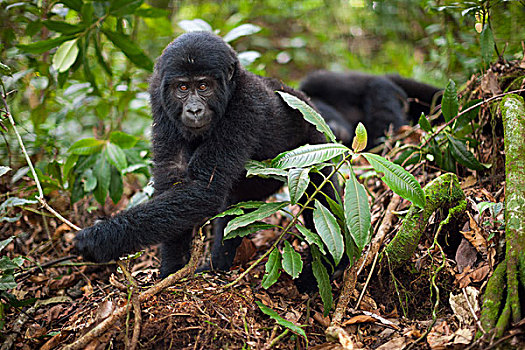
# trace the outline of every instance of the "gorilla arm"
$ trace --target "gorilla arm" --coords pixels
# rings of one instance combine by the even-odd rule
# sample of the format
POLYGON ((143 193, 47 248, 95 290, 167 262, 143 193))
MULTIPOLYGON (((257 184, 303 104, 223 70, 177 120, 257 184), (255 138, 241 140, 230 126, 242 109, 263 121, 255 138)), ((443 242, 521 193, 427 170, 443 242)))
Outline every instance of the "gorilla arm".
POLYGON ((169 240, 177 239, 177 235, 187 234, 194 226, 202 223, 206 219, 219 213, 223 208, 234 181, 243 176, 245 164, 252 152, 246 131, 237 130, 236 125, 223 120, 214 132, 199 145, 189 160, 187 174, 181 183, 175 184, 147 202, 136 206, 118 214, 112 218, 98 223, 79 232, 76 237, 76 246, 80 253, 87 259, 99 262, 108 261, 149 246, 169 240), (242 144, 238 144, 241 137, 242 144))

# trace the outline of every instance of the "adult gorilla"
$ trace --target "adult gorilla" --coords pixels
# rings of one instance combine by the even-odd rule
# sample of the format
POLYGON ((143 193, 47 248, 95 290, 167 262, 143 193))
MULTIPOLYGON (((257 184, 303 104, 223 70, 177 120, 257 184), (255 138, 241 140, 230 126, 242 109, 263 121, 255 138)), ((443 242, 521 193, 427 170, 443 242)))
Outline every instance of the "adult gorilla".
POLYGON ((379 76, 354 71, 341 73, 326 71, 318 71, 310 74, 301 82, 300 89, 308 95, 339 139, 346 145, 350 146, 354 135, 354 127, 361 121, 367 129, 370 146, 378 143, 391 124, 395 130, 411 121, 417 123, 422 112, 428 115, 433 99, 438 104, 441 90, 439 88, 410 79, 403 78, 394 74, 379 76))
MULTIPOLYGON (((150 245, 161 243, 161 275, 165 276, 180 269, 187 261, 193 228, 238 201, 263 199, 278 190, 282 184, 275 179, 246 178, 245 164, 249 159, 262 160, 271 158, 282 152, 303 145, 323 142, 324 138, 297 111, 290 108, 274 91, 286 91, 306 101, 304 95, 274 80, 254 75, 242 68, 234 51, 218 36, 205 32, 194 32, 181 35, 168 45, 156 63, 150 82, 151 103, 153 118, 153 169, 155 196, 147 202, 120 213, 79 232, 76 237, 76 247, 85 258, 99 262, 108 261, 150 245)), ((215 240, 212 252, 213 268, 226 269, 231 266, 239 240, 229 240, 222 244, 223 229, 227 220, 222 219, 215 227, 215 240)), ((304 219, 313 230, 311 212, 304 219)))

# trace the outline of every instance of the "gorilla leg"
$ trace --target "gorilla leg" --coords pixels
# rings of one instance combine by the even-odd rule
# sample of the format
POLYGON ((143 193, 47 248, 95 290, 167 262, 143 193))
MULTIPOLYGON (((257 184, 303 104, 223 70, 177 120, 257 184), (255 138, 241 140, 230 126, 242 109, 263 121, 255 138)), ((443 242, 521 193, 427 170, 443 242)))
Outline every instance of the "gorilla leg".
POLYGON ((224 230, 227 224, 232 217, 222 217, 215 220, 213 227, 213 235, 214 239, 211 258, 211 265, 212 269, 226 271, 231 267, 235 256, 237 247, 242 243, 242 237, 238 237, 226 240, 223 241, 224 234, 224 230))
POLYGON ((180 235, 162 243, 160 248, 161 258, 160 277, 164 278, 185 266, 189 259, 189 253, 193 235, 191 230, 185 234, 180 235))
POLYGON ((342 141, 342 143, 346 145, 350 145, 354 135, 354 129, 353 125, 346 120, 335 108, 319 99, 315 98, 312 98, 312 102, 318 110, 321 115, 326 121, 328 125, 338 140, 342 141))
POLYGON ((374 146, 377 142, 377 139, 384 135, 384 130, 391 124, 396 129, 408 123, 405 116, 403 101, 407 99, 404 91, 388 79, 381 77, 376 77, 370 81, 364 100, 363 108, 364 108, 364 123, 367 129, 370 146, 374 146))

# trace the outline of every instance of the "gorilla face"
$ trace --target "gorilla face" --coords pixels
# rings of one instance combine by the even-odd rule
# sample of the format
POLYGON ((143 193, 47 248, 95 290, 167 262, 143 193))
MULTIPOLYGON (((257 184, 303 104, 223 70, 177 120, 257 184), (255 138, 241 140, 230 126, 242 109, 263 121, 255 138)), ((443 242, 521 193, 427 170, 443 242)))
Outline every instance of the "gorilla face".
POLYGON ((183 125, 196 134, 203 132, 209 129, 214 113, 210 107, 210 103, 216 94, 216 82, 212 77, 202 76, 196 77, 184 77, 176 78, 171 84, 171 92, 173 97, 181 106, 180 115, 180 119, 183 125))
POLYGON ((163 114, 176 123, 186 139, 190 140, 207 134, 222 117, 236 86, 234 76, 239 67, 239 63, 235 53, 228 44, 218 37, 210 33, 201 32, 186 33, 176 39, 166 48, 156 64, 154 73, 151 79, 152 106, 159 106, 156 101, 159 97, 163 114), (155 81, 161 81, 160 87, 155 81))

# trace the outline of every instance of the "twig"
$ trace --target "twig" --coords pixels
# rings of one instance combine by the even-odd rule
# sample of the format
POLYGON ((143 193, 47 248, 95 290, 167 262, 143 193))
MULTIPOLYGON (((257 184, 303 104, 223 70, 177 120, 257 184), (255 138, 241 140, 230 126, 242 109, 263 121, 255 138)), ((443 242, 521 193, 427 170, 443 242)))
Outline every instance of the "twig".
POLYGON ((269 344, 262 349, 266 349, 264 350, 270 349, 276 345, 279 341, 289 333, 289 329, 285 329, 283 333, 282 333, 278 336, 273 339, 270 344, 269 344))
POLYGON ((64 261, 74 259, 78 256, 74 255, 67 255, 69 256, 62 257, 43 263, 39 265, 33 266, 29 268, 25 271, 18 274, 15 274, 15 278, 18 279, 23 278, 27 276, 32 274, 37 270, 38 270, 56 265, 64 261))
POLYGON ((509 92, 503 93, 499 95, 493 96, 487 99, 475 104, 464 110, 463 110, 450 120, 444 124, 439 127, 432 135, 423 142, 419 148, 420 150, 424 148, 432 139, 444 130, 447 126, 451 125, 454 121, 464 114, 467 113, 476 108, 493 100, 501 99, 503 97, 509 94, 513 94, 523 92, 525 92, 525 89, 514 90, 509 92))
POLYGON ((4 113, 8 117, 21 149, 24 156, 34 178, 38 192, 38 196, 35 197, 40 203, 44 207, 60 220, 75 230, 80 231, 81 229, 66 219, 50 206, 45 200, 41 184, 38 177, 32 162, 28 154, 22 139, 16 127, 16 125, 12 115, 9 109, 6 98, 7 94, 5 88, 2 83, 3 91, 1 95, 5 110, 4 113))
MULTIPOLYGON (((204 237, 201 226, 199 230, 199 236, 194 238, 192 250, 189 262, 180 270, 170 275, 153 286, 141 293, 137 297, 137 302, 140 303, 144 302, 165 289, 171 286, 184 277, 185 277, 194 273, 204 249, 204 237)), ((103 321, 94 328, 71 344, 64 347, 63 350, 75 350, 84 348, 94 339, 99 337, 128 312, 132 305, 133 301, 131 303, 127 303, 125 306, 117 308, 112 315, 103 321)))
POLYGON ((484 335, 486 332, 482 326, 482 325, 468 297, 466 290, 466 288, 462 288, 462 291, 472 316, 475 320, 478 327, 484 335))
POLYGON ((142 322, 141 309, 140 303, 136 294, 133 294, 132 297, 131 301, 133 306, 134 318, 134 326, 133 333, 130 346, 128 349, 133 350, 137 349, 140 335, 142 322))

